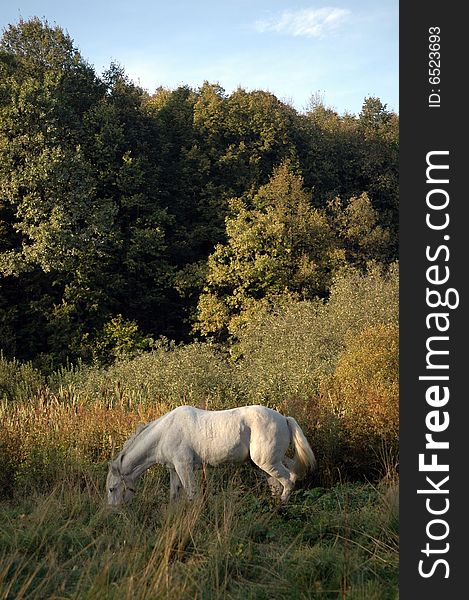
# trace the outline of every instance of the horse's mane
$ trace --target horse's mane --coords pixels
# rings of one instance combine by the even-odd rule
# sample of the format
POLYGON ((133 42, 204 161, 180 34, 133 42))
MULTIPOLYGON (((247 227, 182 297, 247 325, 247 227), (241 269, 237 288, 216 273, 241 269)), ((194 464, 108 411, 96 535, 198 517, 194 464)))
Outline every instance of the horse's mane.
POLYGON ((122 449, 121 454, 122 455, 133 445, 139 435, 151 425, 151 423, 146 423, 148 424, 143 424, 139 425, 134 433, 124 444, 122 449))

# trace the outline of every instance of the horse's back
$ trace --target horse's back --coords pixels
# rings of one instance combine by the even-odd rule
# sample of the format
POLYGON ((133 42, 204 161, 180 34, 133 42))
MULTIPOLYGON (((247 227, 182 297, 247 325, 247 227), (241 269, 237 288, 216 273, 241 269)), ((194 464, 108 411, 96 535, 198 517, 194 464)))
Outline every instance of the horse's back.
POLYGON ((172 411, 171 426, 177 429, 179 439, 183 439, 185 444, 193 449, 196 456, 202 461, 212 464, 217 464, 225 461, 244 462, 254 450, 258 452, 261 447, 269 451, 280 443, 283 448, 288 446, 290 436, 286 419, 278 412, 260 405, 251 405, 231 409, 211 411, 189 406, 180 406, 172 411))
POLYGON ((236 409, 210 411, 190 406, 180 406, 170 413, 171 417, 168 421, 168 442, 176 448, 178 453, 191 452, 194 462, 203 462, 214 465, 227 461, 232 462, 244 462, 249 457, 249 450, 250 430, 246 425, 240 412, 236 409))
POLYGON ((272 426, 282 428, 286 426, 286 418, 277 411, 261 405, 249 405, 221 410, 207 410, 187 405, 183 405, 178 407, 171 412, 178 421, 183 421, 186 425, 193 424, 200 426, 210 423, 212 427, 220 426, 223 430, 224 426, 233 427, 251 427, 256 426, 261 427, 272 426))

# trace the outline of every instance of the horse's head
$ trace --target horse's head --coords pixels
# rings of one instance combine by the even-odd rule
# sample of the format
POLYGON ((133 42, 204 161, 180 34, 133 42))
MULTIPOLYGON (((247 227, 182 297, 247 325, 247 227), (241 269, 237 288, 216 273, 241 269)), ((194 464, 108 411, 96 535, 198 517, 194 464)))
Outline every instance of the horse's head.
POLYGON ((106 484, 107 490, 107 502, 109 507, 116 508, 129 502, 135 494, 134 483, 131 477, 123 475, 121 471, 121 465, 116 461, 110 461, 106 484))

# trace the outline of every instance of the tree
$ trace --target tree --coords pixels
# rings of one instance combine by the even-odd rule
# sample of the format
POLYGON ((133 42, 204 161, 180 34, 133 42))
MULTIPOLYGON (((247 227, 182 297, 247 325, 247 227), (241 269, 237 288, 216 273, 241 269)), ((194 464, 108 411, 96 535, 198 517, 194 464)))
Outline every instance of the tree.
POLYGON ((2 235, 0 241, 0 267, 2 274, 2 290, 11 301, 12 289, 16 290, 17 306, 9 304, 13 315, 21 319, 16 339, 10 339, 8 344, 22 355, 33 347, 35 353, 46 348, 48 335, 44 327, 69 280, 65 274, 79 266, 81 252, 91 244, 101 245, 100 227, 105 219, 105 207, 96 205, 93 193, 92 168, 84 156, 81 144, 83 137, 82 118, 103 89, 93 71, 81 57, 69 37, 57 28, 33 18, 10 27, 5 31, 0 44, 0 203, 3 215, 2 235), (21 342, 24 337, 36 341, 32 347, 30 341, 24 348, 21 342))
POLYGON ((298 155, 307 186, 314 189, 316 201, 320 207, 337 197, 343 198, 360 197, 363 193, 367 194, 380 226, 389 232, 389 240, 385 260, 397 259, 398 205, 398 116, 392 112, 377 98, 366 98, 359 117, 346 113, 341 116, 331 109, 325 107, 321 101, 312 103, 311 110, 301 117, 297 131, 297 143, 298 155))
MULTIPOLYGON (((152 167, 158 143, 152 121, 142 110, 144 93, 126 79, 122 69, 113 65, 101 81, 82 58, 69 37, 59 29, 35 18, 10 27, 3 35, 0 66, 3 74, 0 92, 0 208, 2 219, 2 238, 0 242, 0 267, 3 277, 2 288, 11 300, 10 289, 13 285, 29 293, 19 301, 26 302, 24 317, 30 324, 23 323, 16 337, 20 339, 22 330, 43 341, 35 352, 49 353, 56 364, 86 354, 88 341, 115 315, 122 313, 124 318, 141 322, 148 328, 162 331, 165 325, 165 302, 171 275, 166 259, 165 226, 169 220, 160 202, 158 187, 152 167)), ((19 342, 11 340, 10 347, 18 350, 19 342)))
POLYGON ((328 202, 327 211, 331 225, 344 248, 346 261, 350 264, 364 268, 369 261, 379 261, 390 262, 392 255, 390 248, 391 236, 389 230, 380 224, 379 213, 374 209, 367 193, 363 193, 359 196, 350 198, 344 206, 339 197, 328 202))
POLYGON ((359 155, 360 165, 359 175, 363 191, 367 191, 374 207, 378 212, 381 225, 389 230, 390 236, 389 250, 393 259, 397 258, 398 250, 398 227, 399 187, 398 179, 399 173, 399 121, 396 114, 387 110, 386 106, 378 98, 370 97, 365 100, 358 120, 359 132, 362 138, 361 150, 359 155))
POLYGON ((232 215, 226 221, 227 243, 218 245, 209 258, 206 285, 198 303, 196 330, 205 335, 232 335, 249 320, 249 313, 262 304, 280 302, 282 297, 295 297, 307 299, 324 295, 328 287, 332 271, 341 261, 342 256, 336 245, 333 233, 324 214, 312 207, 309 195, 303 187, 303 180, 292 168, 289 163, 285 163, 275 169, 269 182, 254 195, 236 199, 231 202, 232 215))
POLYGON ((315 103, 310 111, 302 116, 298 134, 298 152, 306 184, 314 190, 316 203, 323 206, 329 200, 335 197, 349 197, 367 190, 362 188, 357 176, 359 169, 359 154, 358 150, 360 142, 357 130, 357 120, 353 115, 347 114, 341 116, 335 111, 326 107, 321 103, 315 103))
POLYGON ((172 264, 176 267, 175 283, 181 297, 179 306, 188 313, 202 288, 205 261, 217 243, 224 243, 226 237, 224 221, 229 212, 229 199, 266 183, 274 166, 280 163, 283 158, 296 155, 290 127, 295 111, 277 100, 273 95, 262 91, 249 92, 239 89, 228 96, 220 86, 205 82, 197 91, 184 86, 172 91, 161 89, 148 100, 148 109, 157 124, 160 142, 160 151, 156 163, 168 211, 173 219, 167 238, 172 264))

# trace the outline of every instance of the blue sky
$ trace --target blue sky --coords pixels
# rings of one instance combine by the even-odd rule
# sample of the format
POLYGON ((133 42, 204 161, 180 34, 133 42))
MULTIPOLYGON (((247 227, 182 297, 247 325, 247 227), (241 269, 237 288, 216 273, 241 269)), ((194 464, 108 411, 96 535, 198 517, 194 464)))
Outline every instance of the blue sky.
POLYGON ((132 79, 151 92, 160 85, 172 88, 184 83, 197 88, 206 80, 220 84, 228 93, 239 86, 249 90, 258 89, 268 90, 281 99, 291 102, 299 111, 305 109, 312 95, 319 92, 325 104, 341 113, 346 112, 359 113, 365 96, 377 96, 392 110, 398 111, 398 0, 326 0, 322 1, 256 0, 115 0, 111 1, 89 0, 70 2, 63 0, 8 0, 0 4, 0 24, 2 28, 23 18, 34 16, 44 17, 68 31, 83 55, 100 73, 113 61, 121 64, 132 79))

